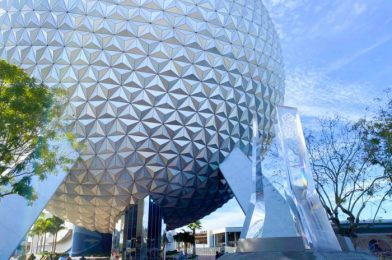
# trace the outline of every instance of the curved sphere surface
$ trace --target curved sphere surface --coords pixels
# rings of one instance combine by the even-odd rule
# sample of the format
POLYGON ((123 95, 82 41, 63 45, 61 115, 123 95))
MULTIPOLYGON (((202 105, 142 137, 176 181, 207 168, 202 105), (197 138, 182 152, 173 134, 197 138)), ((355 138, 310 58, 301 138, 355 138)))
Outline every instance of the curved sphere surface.
POLYGON ((284 90, 282 62, 278 38, 265 8, 260 0, 115 0, 111 1, 83 0, 2 0, 0 4, 0 57, 20 66, 37 79, 52 87, 62 86, 68 90, 70 101, 64 116, 67 126, 85 146, 81 156, 82 160, 76 164, 47 207, 55 214, 83 227, 109 233, 118 216, 128 204, 149 194, 166 210, 166 220, 173 227, 192 221, 216 209, 231 197, 230 191, 219 175, 219 165, 236 145, 249 154, 252 113, 257 110, 260 130, 267 141, 271 138, 273 129, 274 107, 283 101, 284 90))

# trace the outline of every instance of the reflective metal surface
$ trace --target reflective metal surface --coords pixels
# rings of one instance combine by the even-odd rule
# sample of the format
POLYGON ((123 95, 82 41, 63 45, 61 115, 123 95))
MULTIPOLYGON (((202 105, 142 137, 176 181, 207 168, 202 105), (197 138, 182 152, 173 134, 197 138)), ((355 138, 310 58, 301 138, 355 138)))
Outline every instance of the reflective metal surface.
MULTIPOLYGON (((302 238, 298 237, 268 237, 266 238, 255 238, 239 239, 237 249, 235 251, 239 253, 252 252, 304 252, 305 250, 302 238)), ((280 257, 261 257, 259 258, 255 256, 249 256, 248 259, 294 259, 296 258, 280 257)), ((297 258, 300 259, 307 259, 305 258, 297 258)))
POLYGON ((129 206, 125 211, 123 216, 119 219, 114 232, 113 250, 120 252, 121 250, 122 259, 147 259, 151 260, 160 259, 160 251, 162 227, 162 221, 161 208, 148 196, 145 198, 137 201, 137 203, 129 206))
POLYGON ((72 244, 70 248, 69 255, 74 257, 79 255, 79 257, 89 255, 111 255, 112 235, 110 234, 105 234, 94 231, 87 230, 87 229, 74 226, 72 237, 72 244))
POLYGON ((258 128, 258 122, 256 114, 254 114, 252 128, 253 126, 252 145, 252 184, 250 188, 252 191, 246 214, 246 216, 241 234, 241 238, 261 238, 263 234, 263 231, 266 214, 266 203, 264 193, 263 175, 261 162, 262 160, 261 156, 262 148, 262 141, 260 138, 258 128))
POLYGON ((275 106, 283 101, 284 90, 282 61, 278 38, 267 12, 260 0, 118 0, 108 1, 86 0, 1 0, 0 5, 0 57, 20 66, 37 79, 52 87, 61 86, 68 90, 70 102, 63 117, 69 128, 86 147, 82 154, 82 159, 71 171, 49 204, 48 209, 55 214, 85 228, 102 232, 111 232, 119 215, 131 203, 150 194, 163 208, 163 214, 169 228, 180 226, 204 216, 222 205, 232 196, 227 185, 222 184, 218 171, 219 164, 236 145, 250 155, 252 113, 257 112, 260 132, 267 143, 272 138, 275 106))
POLYGON ((293 212, 296 216, 297 223, 305 242, 308 242, 312 249, 326 251, 342 251, 332 228, 331 224, 317 194, 309 162, 307 156, 306 146, 301 123, 297 109, 288 107, 278 106, 278 119, 279 137, 283 154, 286 161, 287 169, 287 179, 289 183, 288 199, 292 206, 293 212))
MULTIPOLYGON (((289 206, 285 199, 269 180, 265 175, 263 180, 265 204, 265 218, 262 233, 262 238, 271 237, 277 238, 288 237, 300 237, 293 221, 289 206)), ((220 168, 223 175, 234 195, 246 215, 252 191, 252 164, 248 157, 239 149, 235 148, 227 157, 224 162, 220 164, 220 168)))

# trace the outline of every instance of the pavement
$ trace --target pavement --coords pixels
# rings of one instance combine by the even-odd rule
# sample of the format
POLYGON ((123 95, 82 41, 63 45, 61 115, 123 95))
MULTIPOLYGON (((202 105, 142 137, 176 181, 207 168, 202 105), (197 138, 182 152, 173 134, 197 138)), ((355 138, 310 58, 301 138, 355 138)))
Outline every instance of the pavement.
POLYGON ((201 255, 200 254, 197 258, 197 260, 215 260, 215 256, 201 255))
POLYGON ((304 251, 302 252, 264 252, 244 253, 240 253, 226 254, 218 259, 225 260, 378 260, 375 256, 365 253, 359 252, 318 252, 304 251))

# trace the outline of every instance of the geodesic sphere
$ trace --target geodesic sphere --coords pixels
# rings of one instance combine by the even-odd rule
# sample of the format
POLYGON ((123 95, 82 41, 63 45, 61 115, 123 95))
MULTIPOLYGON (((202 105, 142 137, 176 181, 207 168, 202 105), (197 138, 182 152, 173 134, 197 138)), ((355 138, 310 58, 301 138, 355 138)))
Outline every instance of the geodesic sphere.
POLYGON ((85 147, 81 153, 81 161, 75 165, 48 205, 48 209, 57 215, 86 228, 110 233, 118 216, 126 206, 150 194, 164 209, 166 220, 173 228, 211 212, 232 197, 228 186, 222 182, 218 172, 219 165, 235 146, 240 146, 244 152, 249 153, 252 113, 257 110, 260 131, 267 141, 271 138, 276 105, 283 101, 284 89, 282 59, 277 35, 265 8, 260 0, 100 0, 2 0, 0 4, 0 57, 23 68, 37 79, 52 87, 62 86, 68 90, 70 102, 65 111, 64 119, 68 128, 85 147))

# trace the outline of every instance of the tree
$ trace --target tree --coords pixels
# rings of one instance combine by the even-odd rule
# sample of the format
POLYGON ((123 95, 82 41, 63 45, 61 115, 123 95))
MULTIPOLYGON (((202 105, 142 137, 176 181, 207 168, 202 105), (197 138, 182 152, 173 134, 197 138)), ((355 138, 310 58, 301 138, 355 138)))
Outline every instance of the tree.
POLYGON ((365 140, 367 145, 367 152, 373 164, 379 165, 384 168, 385 172, 389 177, 389 178, 392 183, 392 89, 386 91, 386 101, 382 99, 378 99, 381 104, 375 116, 371 120, 367 122, 366 128, 368 136, 365 140))
POLYGON ((39 252, 41 247, 42 247, 42 237, 41 237, 44 231, 45 227, 45 216, 42 212, 41 214, 34 224, 30 231, 30 234, 34 236, 38 236, 37 245, 35 253, 37 253, 39 252))
POLYGON ((381 171, 372 166, 371 160, 366 152, 366 144, 363 140, 367 138, 367 132, 363 121, 354 124, 338 116, 334 118, 330 118, 319 120, 319 132, 308 131, 306 138, 308 149, 310 156, 310 162, 313 172, 317 190, 321 201, 330 219, 337 227, 342 235, 347 235, 352 238, 356 236, 355 232, 365 208, 372 205, 377 201, 380 208, 383 201, 379 199, 385 194, 390 192, 390 186, 386 187, 385 183, 386 175, 381 171), (341 219, 345 218, 348 222, 348 231, 345 233, 341 226, 341 219))
POLYGON ((40 251, 45 252, 46 244, 46 239, 47 233, 51 231, 53 223, 52 225, 52 220, 51 218, 47 218, 43 220, 42 227, 42 231, 44 235, 43 245, 42 248, 44 248, 40 251))
MULTIPOLYGON (((366 151, 373 165, 381 166, 388 177, 390 187, 392 184, 392 89, 387 89, 385 98, 376 100, 381 104, 378 108, 375 116, 371 120, 365 121, 365 123, 367 134, 364 140, 366 144, 366 151)), ((381 200, 383 202, 392 196, 392 191, 390 191, 385 193, 381 200)), ((381 208, 381 203, 377 208, 373 221, 374 222, 381 208)))
POLYGON ((176 242, 182 242, 184 243, 185 251, 185 255, 187 255, 187 252, 188 244, 193 244, 194 242, 194 236, 190 234, 190 233, 183 230, 181 233, 178 233, 175 235, 173 237, 176 242))
MULTIPOLYGON (((194 222, 187 225, 188 228, 192 230, 193 237, 195 238, 196 230, 197 229, 201 229, 202 227, 201 222, 198 220, 194 222)), ((193 240, 193 244, 192 242, 193 248, 193 255, 196 255, 196 242, 194 238, 193 240)))
POLYGON ((37 235, 38 237, 38 241, 36 253, 45 251, 46 245, 46 237, 47 233, 51 233, 53 236, 52 253, 54 253, 56 248, 57 233, 64 228, 63 224, 65 224, 63 220, 55 216, 50 217, 46 218, 44 213, 41 213, 41 214, 34 224, 29 233, 33 236, 37 235))
POLYGON ((35 80, 31 78, 21 69, 2 60, 1 59, 0 64, 0 183, 0 199, 11 194, 17 194, 24 197, 30 201, 34 200, 36 196, 33 189, 30 184, 32 176, 37 176, 41 179, 44 179, 46 174, 51 171, 57 166, 69 161, 65 156, 56 156, 56 149, 50 149, 50 141, 57 137, 58 129, 60 125, 59 117, 61 114, 65 99, 61 97, 65 93, 60 89, 50 89, 43 84, 38 84, 35 80))
POLYGON ((36 222, 32 228, 29 233, 32 237, 33 239, 36 235, 37 237, 37 245, 35 253, 37 253, 38 245, 40 238, 40 232, 37 227, 36 224, 36 222))
POLYGON ((57 235, 59 231, 65 228, 63 224, 64 224, 64 220, 61 219, 56 216, 53 216, 51 219, 51 225, 48 231, 50 233, 53 235, 52 248, 52 253, 55 253, 56 249, 57 239, 57 235))
POLYGON ((166 259, 166 246, 168 242, 169 244, 169 240, 168 239, 166 230, 165 230, 162 236, 163 252, 164 256, 163 259, 166 259))

